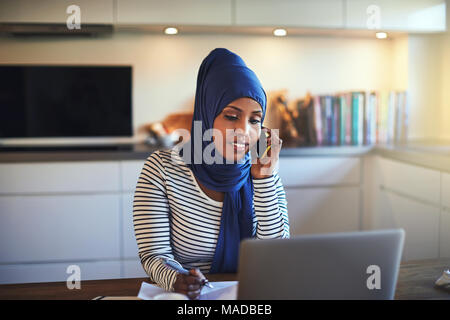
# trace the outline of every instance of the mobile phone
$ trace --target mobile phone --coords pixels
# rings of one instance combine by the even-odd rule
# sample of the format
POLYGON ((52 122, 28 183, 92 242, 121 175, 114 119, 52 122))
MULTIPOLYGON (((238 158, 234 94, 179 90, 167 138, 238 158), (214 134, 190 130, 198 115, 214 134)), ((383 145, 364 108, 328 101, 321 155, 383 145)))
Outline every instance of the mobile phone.
POLYGON ((257 158, 260 158, 266 154, 270 146, 268 144, 267 140, 269 136, 268 133, 266 136, 266 131, 262 130, 259 138, 256 144, 256 154, 257 158))

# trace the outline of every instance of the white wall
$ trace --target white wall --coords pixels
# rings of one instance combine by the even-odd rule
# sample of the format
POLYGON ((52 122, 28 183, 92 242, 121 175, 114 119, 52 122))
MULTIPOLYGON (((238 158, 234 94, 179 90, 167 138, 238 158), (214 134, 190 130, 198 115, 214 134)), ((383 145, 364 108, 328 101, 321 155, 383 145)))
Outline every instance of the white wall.
POLYGON ((408 87, 410 98, 410 122, 409 139, 432 139, 440 137, 439 115, 441 107, 441 35, 410 35, 408 42, 408 51, 409 55, 408 64, 408 87))
POLYGON ((408 64, 408 88, 412 97, 411 110, 411 133, 409 138, 428 138, 444 140, 450 140, 450 0, 447 0, 447 31, 443 33, 427 35, 410 35, 408 41, 408 51, 409 55, 408 64))
POLYGON ((440 138, 450 140, 450 30, 450 0, 447 0, 447 27, 448 31, 442 35, 442 42, 441 69, 442 73, 441 78, 441 103, 440 105, 441 109, 439 114, 440 118, 439 126, 440 130, 440 138))
POLYGON ((408 50, 408 35, 404 35, 396 38, 392 40, 392 64, 393 70, 392 81, 393 81, 391 85, 393 90, 404 91, 408 89, 408 61, 409 57, 408 50))
POLYGON ((393 88, 395 83, 405 86, 405 75, 394 75, 405 71, 391 58, 404 56, 406 47, 402 41, 318 36, 304 36, 277 38, 271 36, 208 34, 166 36, 157 34, 133 33, 120 32, 109 38, 79 39, 71 38, 34 38, 30 39, 8 38, 0 38, 0 63, 80 64, 129 64, 133 66, 133 118, 135 131, 141 124, 161 120, 168 113, 182 109, 190 108, 193 104, 198 69, 205 56, 215 47, 225 47, 239 54, 256 73, 267 91, 285 88, 289 90, 291 98, 302 97, 308 89, 314 94, 330 93, 342 90, 369 89, 380 90, 393 88))

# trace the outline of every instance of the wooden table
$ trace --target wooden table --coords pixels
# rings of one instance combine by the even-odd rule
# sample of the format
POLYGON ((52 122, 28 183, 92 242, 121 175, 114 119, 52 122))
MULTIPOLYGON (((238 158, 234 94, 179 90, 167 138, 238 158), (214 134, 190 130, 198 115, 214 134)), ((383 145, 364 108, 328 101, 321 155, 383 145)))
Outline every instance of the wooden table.
MULTIPOLYGON (((11 299, 78 299, 89 300, 99 296, 137 296, 140 286, 143 281, 150 282, 148 278, 133 278, 129 279, 91 280, 81 282, 81 289, 75 289, 71 290, 67 289, 66 282, 35 283, 27 284, 16 284, 0 285, 0 300, 11 299)), ((450 268, 450 259, 441 259, 437 260, 427 260, 415 261, 401 264, 396 291, 395 299, 450 299, 450 292, 441 290, 434 287, 434 283, 444 270, 450 268)), ((236 280, 236 275, 232 274, 207 275, 211 281, 219 281, 236 280)))

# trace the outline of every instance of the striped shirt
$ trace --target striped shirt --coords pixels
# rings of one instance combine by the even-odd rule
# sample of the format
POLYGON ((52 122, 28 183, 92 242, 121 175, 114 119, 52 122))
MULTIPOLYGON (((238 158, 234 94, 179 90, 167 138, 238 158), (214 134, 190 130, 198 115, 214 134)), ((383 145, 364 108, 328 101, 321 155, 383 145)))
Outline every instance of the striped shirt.
MULTIPOLYGON (((187 269, 198 267, 203 273, 207 274, 211 266, 218 237, 223 203, 212 199, 200 188, 191 170, 180 156, 173 149, 157 150, 147 158, 139 177, 134 195, 133 210, 134 229, 138 247, 139 256, 144 269, 152 281, 164 289, 172 291, 177 273, 163 264, 163 259, 169 258, 187 269)), ((261 179, 253 179, 254 190, 253 201, 253 206, 255 214, 253 222, 253 236, 258 239, 288 238, 290 236, 286 196, 281 180, 276 171, 272 176, 261 179)))

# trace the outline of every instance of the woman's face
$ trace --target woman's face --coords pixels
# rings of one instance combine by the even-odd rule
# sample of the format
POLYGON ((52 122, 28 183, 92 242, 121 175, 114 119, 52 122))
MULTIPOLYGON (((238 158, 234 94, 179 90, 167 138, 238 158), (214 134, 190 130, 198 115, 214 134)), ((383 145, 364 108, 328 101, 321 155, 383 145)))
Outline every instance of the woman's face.
POLYGON ((261 132, 262 109, 258 102, 250 98, 239 98, 228 104, 214 120, 213 129, 219 130, 223 139, 217 139, 213 135, 213 139, 216 148, 223 156, 226 159, 234 162, 242 158, 258 140, 261 132))

